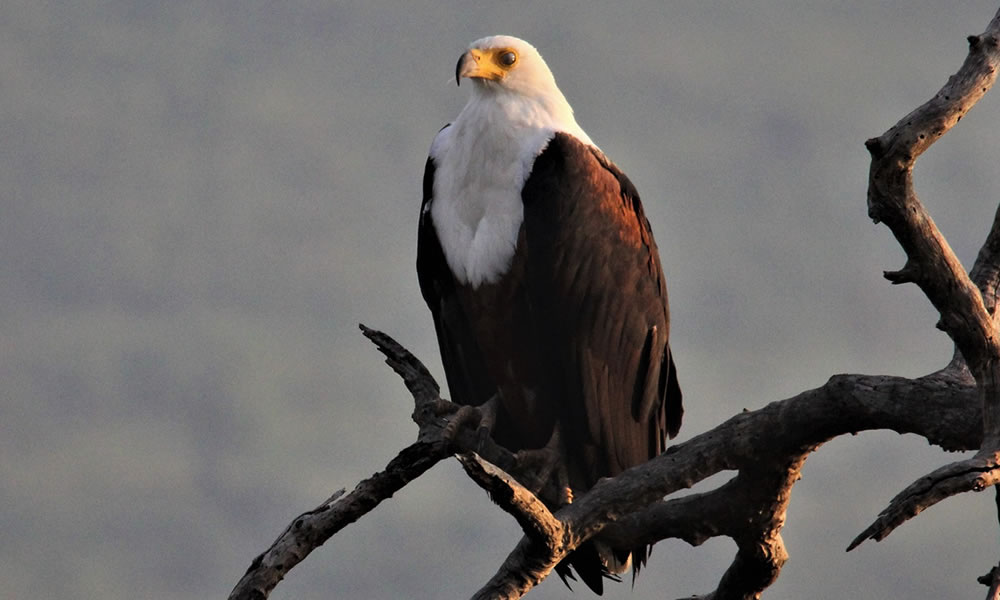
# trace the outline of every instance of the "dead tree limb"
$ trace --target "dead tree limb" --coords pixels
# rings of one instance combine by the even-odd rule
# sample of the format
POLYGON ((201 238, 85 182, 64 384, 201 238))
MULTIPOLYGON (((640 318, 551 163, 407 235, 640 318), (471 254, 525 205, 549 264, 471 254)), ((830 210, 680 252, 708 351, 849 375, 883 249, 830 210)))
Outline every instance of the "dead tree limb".
MULTIPOLYGON (((832 378, 823 386, 736 416, 709 431, 670 449, 667 454, 602 482, 571 505, 554 514, 566 531, 557 535, 538 534, 542 526, 521 541, 492 580, 476 597, 517 598, 543 579, 560 560, 577 545, 613 522, 608 534, 640 544, 675 537, 696 545, 713 536, 767 540, 772 551, 760 553, 767 561, 755 570, 761 573, 776 572, 783 560, 776 538, 769 537, 780 526, 797 465, 823 442, 840 435, 878 428, 917 434, 946 450, 967 450, 981 445, 982 417, 973 381, 964 373, 948 370, 917 379, 883 376, 841 375, 832 378), (718 472, 746 470, 746 477, 736 477, 714 490, 678 499, 661 500, 675 491, 685 489, 718 472), (763 462, 774 464, 774 473, 784 473, 786 478, 776 483, 780 490, 761 485, 757 470, 763 462), (924 410, 911 410, 918 401, 924 410)), ((365 481, 353 493, 373 495, 359 504, 366 508, 348 518, 337 517, 334 508, 348 501, 342 497, 296 519, 268 551, 256 559, 230 598, 264 598, 290 569, 344 526, 399 489, 395 486, 367 486, 365 481), (295 526, 304 517, 310 519, 307 537, 299 533, 303 525, 295 526)), ((418 407, 413 414, 427 416, 428 430, 444 431, 445 422, 432 407, 443 400, 430 392, 437 388, 429 374, 422 372, 413 358, 385 334, 369 333, 380 349, 393 348, 394 368, 415 378, 407 383, 418 407)), ((460 448, 475 449, 480 442, 474 430, 466 427, 448 447, 415 445, 436 461, 460 448)), ((492 444, 482 450, 494 462, 515 461, 510 453, 492 444)), ((731 571, 744 568, 748 554, 742 549, 731 571)), ((421 426, 421 438, 434 436, 421 426)))
POLYGON ((986 290, 991 304, 995 302, 997 270, 996 255, 996 223, 981 252, 973 275, 984 277, 983 285, 977 286, 967 274, 914 191, 912 172, 916 159, 961 119, 995 82, 1000 61, 1000 14, 999 10, 983 34, 969 37, 969 54, 960 69, 933 98, 906 116, 881 136, 867 141, 866 145, 872 156, 868 195, 869 213, 875 222, 885 222, 907 254, 905 266, 899 271, 885 273, 885 277, 894 283, 916 283, 942 316, 937 326, 950 336, 975 379, 983 412, 984 440, 979 452, 972 458, 939 468, 911 485, 895 497, 877 519, 850 544, 849 551, 867 539, 881 540, 897 527, 926 508, 950 496, 967 491, 980 491, 1000 481, 1000 336, 980 289, 986 290))
POLYGON ((361 325, 362 331, 386 357, 386 362, 403 380, 414 399, 413 419, 419 427, 418 440, 398 454, 384 470, 361 482, 347 495, 341 489, 320 506, 295 518, 269 549, 254 559, 246 573, 230 594, 230 600, 256 600, 265 598, 293 567, 344 527, 373 510, 376 506, 440 461, 459 451, 477 449, 488 456, 492 462, 509 467, 514 464, 513 454, 489 440, 482 441, 472 430, 463 429, 454 434, 445 433, 450 421, 444 417, 458 408, 440 397, 440 388, 426 367, 413 355, 389 336, 361 325))

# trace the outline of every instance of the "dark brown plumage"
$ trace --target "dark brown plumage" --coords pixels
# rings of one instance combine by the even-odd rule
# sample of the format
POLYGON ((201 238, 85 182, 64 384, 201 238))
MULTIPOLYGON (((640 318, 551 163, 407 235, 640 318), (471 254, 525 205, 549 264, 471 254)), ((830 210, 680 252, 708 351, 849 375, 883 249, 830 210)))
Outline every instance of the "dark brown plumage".
MULTIPOLYGON (((418 244, 417 267, 421 291, 432 313, 452 398, 458 404, 481 405, 499 392, 500 408, 492 436, 511 451, 544 447, 558 423, 561 437, 561 458, 573 492, 579 496, 603 477, 614 476, 661 453, 680 427, 682 414, 681 395, 670 350, 667 294, 657 249, 636 190, 622 172, 598 150, 565 133, 556 133, 534 162, 521 194, 524 214, 511 264, 498 281, 474 286, 457 281, 446 262, 428 204, 433 201, 435 162, 427 160, 418 244)), ((600 594, 605 570, 596 545, 585 545, 567 559, 590 587, 600 594)), ((619 561, 632 552, 635 570, 645 562, 649 548, 613 549, 619 561)), ((565 562, 556 569, 564 578, 571 575, 565 562)), ((554 509, 560 500, 542 496, 554 509)))

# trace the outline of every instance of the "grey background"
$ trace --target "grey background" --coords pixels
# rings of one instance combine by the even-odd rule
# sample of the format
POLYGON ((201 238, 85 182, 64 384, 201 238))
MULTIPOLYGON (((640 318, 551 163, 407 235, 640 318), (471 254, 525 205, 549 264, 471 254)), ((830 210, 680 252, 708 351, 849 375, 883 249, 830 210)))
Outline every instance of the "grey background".
MULTIPOLYGON (((966 35, 982 32, 998 6, 985 0, 917 1, 536 3, 247 1, 191 2, 6 0, 0 7, 0 593, 4 598, 224 598, 253 558, 299 513, 377 470, 414 438, 410 397, 356 328, 359 321, 389 332, 418 354, 443 381, 429 314, 420 299, 413 264, 421 171, 432 135, 462 108, 468 90, 454 87, 453 65, 468 42, 494 32, 519 35, 541 48, 584 128, 638 186, 657 237, 671 293, 672 339, 688 407, 682 440, 734 414, 821 384, 835 372, 921 375, 944 365, 952 349, 927 301, 914 286, 890 287, 880 272, 902 266, 902 254, 889 232, 866 218, 867 154, 862 144, 935 93, 966 56, 966 35)), ((879 543, 842 551, 898 490, 928 470, 955 459, 915 437, 867 433, 830 442, 811 457, 794 492, 784 533, 791 559, 767 598, 982 597, 975 581, 997 558, 993 493, 949 499, 879 543)), ((519 539, 518 529, 449 460, 310 556, 274 593, 275 598, 457 598, 470 596, 519 539)), ((970 265, 992 219, 1000 186, 1000 101, 995 90, 917 164, 917 188, 963 262, 970 265)), ((639 581, 614 587, 611 598, 672 598, 711 590, 735 550, 727 539, 696 547, 661 542, 639 581)), ((554 577, 533 598, 569 596, 554 577)))

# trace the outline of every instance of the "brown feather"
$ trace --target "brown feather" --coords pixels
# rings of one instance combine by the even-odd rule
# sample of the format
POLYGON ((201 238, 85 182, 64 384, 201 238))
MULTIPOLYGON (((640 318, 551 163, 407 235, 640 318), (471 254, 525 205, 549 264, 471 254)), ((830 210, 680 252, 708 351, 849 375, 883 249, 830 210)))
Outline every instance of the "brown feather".
MULTIPOLYGON (((499 390, 502 405, 493 434, 497 441, 514 451, 544 446, 559 422, 567 473, 575 495, 586 491, 602 477, 613 476, 664 451, 666 438, 675 436, 682 418, 681 395, 668 343, 669 317, 666 290, 656 245, 636 190, 622 172, 596 149, 567 134, 557 133, 537 158, 523 188, 524 216, 512 264, 497 282, 474 287, 457 282, 445 263, 429 211, 422 210, 418 249, 418 273, 423 294, 432 312, 454 402, 479 405, 499 390)), ((591 588, 599 592, 602 571, 595 572, 595 552, 583 547, 568 559, 591 588)), ((432 201, 434 165, 429 159, 425 176, 424 203, 432 201)), ((617 555, 632 551, 636 570, 646 561, 648 547, 615 551, 617 555)), ((551 506, 558 500, 543 497, 551 506)), ((569 573, 563 564, 559 575, 569 573)))

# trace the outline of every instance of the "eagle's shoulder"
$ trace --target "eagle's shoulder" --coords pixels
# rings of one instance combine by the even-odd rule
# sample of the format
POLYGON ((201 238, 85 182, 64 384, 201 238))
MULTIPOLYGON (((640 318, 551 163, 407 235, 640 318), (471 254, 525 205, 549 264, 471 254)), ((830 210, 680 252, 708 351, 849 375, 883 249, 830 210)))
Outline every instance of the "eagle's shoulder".
POLYGON ((625 173, 596 146, 581 140, 572 134, 564 131, 555 131, 535 160, 528 179, 535 179, 531 183, 536 184, 543 179, 547 179, 553 184, 557 179, 560 185, 565 186, 571 182, 595 184, 605 179, 607 184, 612 181, 617 184, 618 191, 622 196, 638 201, 639 195, 637 190, 625 173))

